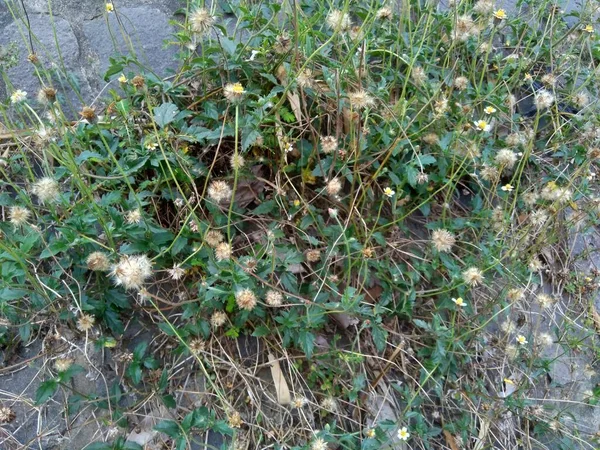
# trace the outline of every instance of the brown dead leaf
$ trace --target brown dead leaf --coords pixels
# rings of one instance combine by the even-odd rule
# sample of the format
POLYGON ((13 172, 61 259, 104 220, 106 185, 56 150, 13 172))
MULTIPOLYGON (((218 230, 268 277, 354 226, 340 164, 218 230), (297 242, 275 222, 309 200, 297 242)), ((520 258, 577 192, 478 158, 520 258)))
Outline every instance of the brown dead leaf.
POLYGON ((346 329, 351 326, 357 325, 360 321, 356 318, 343 313, 331 313, 330 315, 334 320, 342 329, 346 329))
POLYGON ((443 429, 443 433, 447 444, 452 450, 459 450, 454 437, 449 431, 443 429))
POLYGON ((289 389, 283 373, 280 366, 279 361, 272 354, 268 354, 268 358, 271 364, 270 366, 271 372, 275 387, 277 395, 277 400, 279 404, 284 405, 289 405, 291 402, 291 397, 289 389))
POLYGON ((252 181, 244 180, 238 183, 237 188, 235 194, 235 203, 241 207, 246 207, 255 200, 259 199, 259 194, 263 191, 265 187, 265 183, 261 181, 255 180, 252 181))

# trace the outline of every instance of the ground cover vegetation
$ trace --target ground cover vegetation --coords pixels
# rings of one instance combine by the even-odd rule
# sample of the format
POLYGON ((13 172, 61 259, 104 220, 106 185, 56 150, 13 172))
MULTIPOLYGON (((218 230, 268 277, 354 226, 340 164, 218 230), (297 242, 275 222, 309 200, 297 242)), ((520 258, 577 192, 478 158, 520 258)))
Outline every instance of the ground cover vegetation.
MULTIPOLYGON (((224 436, 224 446, 233 448, 374 449, 594 448, 594 434, 574 426, 564 404, 537 401, 535 393, 546 384, 557 356, 548 357, 548 348, 591 355, 585 372, 594 377, 598 316, 594 303, 599 273, 573 270, 577 258, 569 249, 573 236, 594 232, 600 210, 596 176, 600 142, 597 100, 599 51, 593 1, 570 15, 551 2, 517 1, 517 12, 502 9, 489 0, 451 2, 447 5, 413 0, 405 2, 303 0, 296 2, 231 1, 209 7, 195 1, 182 5, 171 44, 177 48, 178 69, 162 78, 132 56, 111 58, 103 94, 72 118, 57 84, 61 69, 36 52, 27 56, 40 80, 39 93, 24 92, 16 80, 6 79, 9 97, 0 104, 5 140, 1 162, 0 345, 14 350, 35 340, 83 340, 83 345, 57 354, 48 349, 36 401, 40 406, 66 391, 70 413, 89 405, 102 411, 110 433, 88 448, 142 448, 124 439, 141 404, 151 400, 168 408, 173 414, 155 425, 165 448, 187 449, 207 431, 224 436), (122 372, 98 395, 80 395, 69 381, 87 368, 72 355, 89 349, 117 354, 122 372), (197 404, 182 408, 176 388, 193 372, 204 378, 205 390, 197 404), (136 321, 151 324, 154 335, 129 352, 123 335, 136 321), (122 401, 125 392, 133 392, 142 400, 130 405, 122 401), (239 359, 238 346, 253 345, 248 359, 239 359)), ((594 411, 600 389, 575 400, 594 411)), ((4 423, 13 420, 9 403, 0 410, 4 423)), ((118 3, 109 3, 105 14, 119 14, 118 3)), ((7 48, 4 70, 15 56, 7 48)))

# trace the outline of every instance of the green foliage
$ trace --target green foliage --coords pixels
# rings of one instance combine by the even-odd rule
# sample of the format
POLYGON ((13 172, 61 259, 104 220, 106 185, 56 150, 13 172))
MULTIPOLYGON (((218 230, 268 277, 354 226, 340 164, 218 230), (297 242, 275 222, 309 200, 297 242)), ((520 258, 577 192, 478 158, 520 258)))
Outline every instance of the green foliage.
MULTIPOLYGON (((415 448, 455 447, 448 440, 480 437, 484 415, 491 424, 509 413, 530 422, 535 440, 555 432, 557 417, 531 413, 523 383, 508 393, 507 377, 522 373, 533 385, 546 379, 554 361, 543 352, 556 343, 578 353, 593 333, 556 332, 556 342, 520 316, 545 314, 538 287, 550 276, 587 310, 597 273, 588 280, 567 279, 559 263, 566 234, 596 224, 599 207, 596 178, 600 128, 597 99, 598 43, 582 14, 576 27, 532 1, 529 15, 503 16, 484 1, 460 3, 446 11, 429 2, 409 1, 398 10, 371 2, 304 2, 290 4, 232 1, 221 10, 199 15, 195 2, 173 37, 180 61, 175 75, 161 79, 131 56, 111 58, 104 80, 112 82, 104 104, 74 123, 65 116, 61 99, 39 105, 32 100, 6 101, 0 106, 11 130, 25 130, 33 143, 15 140, 16 149, 3 156, 0 201, 6 220, 0 223, 0 346, 24 343, 53 326, 71 328, 78 338, 102 350, 117 347, 124 355, 119 379, 137 394, 148 393, 171 410, 180 407, 176 389, 182 366, 205 377, 212 404, 179 412, 154 427, 184 449, 195 432, 213 431, 237 440, 240 424, 232 423, 232 408, 253 410, 244 418, 264 436, 271 419, 259 408, 263 398, 246 392, 260 377, 242 371, 247 361, 230 353, 248 341, 280 359, 295 396, 309 398, 313 421, 302 422, 306 408, 291 416, 302 424, 286 446, 306 449, 316 438, 345 448, 380 449, 405 425, 415 448), (384 388, 394 395, 395 419, 367 419, 384 388), (152 323, 153 338, 129 347, 127 328, 139 322, 152 323), (221 381, 236 372, 244 379, 226 385, 221 381), (311 426, 324 431, 314 436, 306 432, 311 426)), ((110 412, 112 424, 126 424, 125 388, 114 382, 107 393, 72 400, 73 412, 88 401, 110 412)), ((42 381, 34 401, 39 405, 49 400, 85 368, 75 365, 42 381)), ((88 448, 124 449, 131 445, 119 438, 111 444, 97 443, 88 448)), ((492 431, 480 445, 496 446, 492 431)), ((35 66, 52 80, 50 66, 35 66)), ((587 402, 596 405, 597 392, 587 402)))

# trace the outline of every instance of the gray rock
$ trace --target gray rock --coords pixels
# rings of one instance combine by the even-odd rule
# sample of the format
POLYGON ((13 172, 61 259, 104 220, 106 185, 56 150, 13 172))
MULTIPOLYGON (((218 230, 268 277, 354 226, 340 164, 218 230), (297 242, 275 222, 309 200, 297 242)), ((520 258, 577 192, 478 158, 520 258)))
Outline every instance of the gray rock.
POLYGON ((163 43, 170 38, 174 29, 168 24, 169 16, 156 7, 145 6, 130 8, 120 8, 117 13, 97 18, 83 23, 83 30, 94 56, 99 60, 95 75, 101 77, 109 66, 109 57, 117 55, 135 55, 146 68, 160 76, 166 75, 168 68, 174 68, 178 65, 173 59, 176 51, 175 47, 165 48, 163 43))
POLYGON ((78 41, 69 22, 56 16, 51 21, 49 15, 35 14, 29 14, 30 27, 35 51, 40 60, 39 67, 46 70, 36 72, 35 67, 27 59, 30 52, 26 20, 13 21, 0 32, 0 44, 6 45, 15 42, 19 50, 17 66, 8 70, 8 77, 12 86, 7 86, 7 94, 14 89, 21 89, 28 92, 30 98, 34 97, 43 84, 56 88, 64 111, 72 116, 76 115, 85 99, 90 97, 90 89, 81 69, 79 59, 80 50, 78 41))

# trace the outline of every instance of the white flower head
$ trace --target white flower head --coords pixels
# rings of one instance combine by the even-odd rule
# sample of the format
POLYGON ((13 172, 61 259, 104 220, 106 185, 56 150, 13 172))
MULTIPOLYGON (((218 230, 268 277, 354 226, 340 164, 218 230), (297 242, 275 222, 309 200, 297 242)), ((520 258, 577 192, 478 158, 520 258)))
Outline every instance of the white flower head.
POLYGON ((52 178, 48 177, 43 177, 34 183, 31 189, 32 192, 38 199, 42 204, 53 202, 57 200, 60 194, 58 182, 52 178))
POLYGON ((19 89, 20 90, 16 90, 11 94, 10 99, 12 104, 20 103, 21 102, 25 100, 27 96, 27 92, 24 91, 19 89))
POLYGON ((336 9, 332 9, 328 14, 326 20, 329 27, 337 31, 345 31, 349 30, 352 24, 351 20, 348 14, 336 9))
POLYGON ((403 441, 407 441, 410 437, 410 433, 408 431, 406 427, 403 427, 399 429, 397 435, 399 439, 403 441))
POLYGON ((152 276, 152 263, 146 255, 129 255, 121 257, 121 258, 118 264, 114 265, 111 274, 114 277, 116 285, 122 285, 126 289, 134 289, 139 291, 146 280, 152 276))
POLYGON ((173 280, 179 280, 184 277, 185 273, 185 270, 181 268, 181 264, 175 264, 172 269, 169 269, 168 272, 170 276, 173 280))
POLYGON ((135 224, 140 222, 142 218, 142 214, 139 208, 127 212, 125 216, 125 220, 127 224, 135 224))

